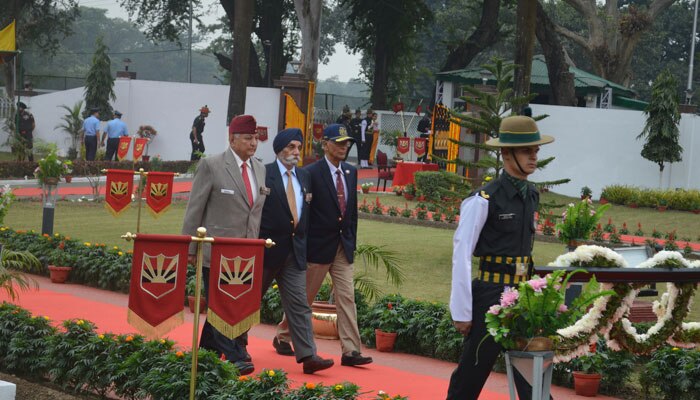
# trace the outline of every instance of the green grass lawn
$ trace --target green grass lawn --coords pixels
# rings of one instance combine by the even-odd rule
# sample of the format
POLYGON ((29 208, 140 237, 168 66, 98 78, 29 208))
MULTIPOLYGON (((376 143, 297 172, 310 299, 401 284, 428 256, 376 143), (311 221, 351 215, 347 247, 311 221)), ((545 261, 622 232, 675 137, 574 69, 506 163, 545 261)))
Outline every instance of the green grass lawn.
MULTIPOLYGON (((358 242, 369 244, 382 245, 400 255, 407 280, 401 288, 385 287, 385 293, 398 292, 411 298, 448 302, 450 291, 452 244, 453 230, 372 221, 359 219, 358 242)), ((118 218, 113 217, 104 207, 104 203, 78 203, 60 201, 55 210, 54 231, 91 243, 104 243, 109 246, 118 246, 128 250, 133 246, 119 237, 127 232, 136 232, 137 213, 135 208, 126 211, 118 218)), ((618 216, 627 215, 642 222, 643 226, 653 226, 657 223, 671 224, 665 217, 675 221, 678 232, 700 232, 700 216, 690 213, 668 212, 664 213, 648 210, 634 210, 613 206, 610 212, 614 222, 618 216)), ((168 212, 156 220, 144 208, 142 212, 141 233, 180 234, 186 203, 180 201, 173 204, 168 212)), ((5 224, 15 229, 41 231, 42 211, 41 202, 14 202, 5 220, 5 224)), ((546 265, 565 251, 564 244, 536 241, 533 255, 537 265, 546 265)), ((700 320, 700 301, 693 304, 691 316, 694 321, 700 320)), ((384 272, 368 271, 378 279, 385 280, 384 272)), ((386 195, 379 200, 384 204, 384 199, 400 199, 394 195, 386 195)), ((357 260, 355 267, 359 270, 365 268, 361 260, 357 260)), ((367 195, 373 202, 377 195, 367 195)))

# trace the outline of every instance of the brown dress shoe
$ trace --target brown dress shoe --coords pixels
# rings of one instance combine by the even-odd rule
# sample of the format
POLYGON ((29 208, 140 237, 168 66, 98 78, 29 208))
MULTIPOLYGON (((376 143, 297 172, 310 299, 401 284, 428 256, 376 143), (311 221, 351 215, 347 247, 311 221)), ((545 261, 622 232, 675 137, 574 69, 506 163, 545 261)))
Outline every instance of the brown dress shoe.
POLYGON ((331 359, 324 359, 316 355, 307 357, 303 361, 303 370, 304 374, 312 374, 317 371, 327 369, 334 365, 334 361, 331 359))
POLYGON ((373 360, 371 357, 363 356, 358 351, 354 351, 349 355, 343 355, 341 358, 341 365, 346 366, 357 366, 369 364, 373 362, 373 360))
POLYGON ((278 354, 286 356, 292 356, 295 354, 294 351, 289 343, 284 341, 280 341, 276 336, 273 340, 272 344, 278 354))

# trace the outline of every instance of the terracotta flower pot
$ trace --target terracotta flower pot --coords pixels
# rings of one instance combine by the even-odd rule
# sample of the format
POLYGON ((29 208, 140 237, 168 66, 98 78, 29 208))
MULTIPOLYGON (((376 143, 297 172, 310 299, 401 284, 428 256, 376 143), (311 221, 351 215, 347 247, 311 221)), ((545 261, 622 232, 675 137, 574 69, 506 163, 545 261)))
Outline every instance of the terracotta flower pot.
POLYGON ((658 207, 657 205, 657 210, 660 212, 664 212, 666 211, 668 207, 667 206, 663 206, 659 205, 658 207))
POLYGON ((575 394, 582 396, 591 397, 596 396, 599 388, 601 378, 601 374, 589 374, 581 372, 573 371, 574 381, 575 394))
POLYGON ((66 183, 71 183, 72 181, 72 175, 66 175, 64 178, 66 183))
MULTIPOLYGON (((194 313, 196 300, 195 296, 189 296, 187 297, 188 301, 188 305, 190 312, 194 313)), ((207 309, 206 299, 202 296, 200 299, 200 314, 205 313, 206 313, 207 309)))
POLYGON ((415 196, 412 194, 411 194, 404 192, 403 195, 406 200, 413 200, 415 196))
POLYGON ((600 198, 599 201, 600 204, 603 205, 608 203, 608 200, 604 198, 600 198))
POLYGON ((68 277, 72 267, 66 267, 50 265, 48 267, 50 274, 50 278, 51 282, 56 283, 65 283, 68 277))
POLYGON ((362 193, 366 194, 369 193, 369 189, 370 189, 369 187, 365 188, 366 187, 361 187, 362 193))
POLYGON ((312 327, 315 338, 336 340, 334 339, 339 339, 337 323, 337 309, 335 304, 330 304, 326 302, 318 302, 316 301, 312 303, 312 327))
POLYGON ((385 332, 379 329, 375 329, 376 349, 381 352, 392 352, 396 341, 397 333, 393 332, 385 332))
POLYGON ((150 156, 148 155, 143 155, 142 157, 142 161, 145 162, 149 162, 150 160, 150 156))
POLYGON ((629 207, 634 209, 638 208, 638 205, 635 203, 631 203, 630 202, 629 207))
POLYGON ((697 210, 693 210, 691 211, 695 214, 700 214, 700 209, 695 209, 697 210))

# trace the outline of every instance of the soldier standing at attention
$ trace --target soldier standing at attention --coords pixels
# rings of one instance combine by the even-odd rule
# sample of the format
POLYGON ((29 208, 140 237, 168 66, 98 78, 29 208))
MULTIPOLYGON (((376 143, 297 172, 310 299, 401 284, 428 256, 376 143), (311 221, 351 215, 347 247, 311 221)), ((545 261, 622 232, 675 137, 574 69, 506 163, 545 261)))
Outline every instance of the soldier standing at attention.
POLYGON ((193 161, 201 159, 201 153, 204 153, 205 149, 203 142, 203 136, 202 136, 205 125, 205 120, 208 115, 210 111, 206 105, 200 109, 200 115, 194 119, 189 137, 191 142, 192 147, 191 160, 193 161))

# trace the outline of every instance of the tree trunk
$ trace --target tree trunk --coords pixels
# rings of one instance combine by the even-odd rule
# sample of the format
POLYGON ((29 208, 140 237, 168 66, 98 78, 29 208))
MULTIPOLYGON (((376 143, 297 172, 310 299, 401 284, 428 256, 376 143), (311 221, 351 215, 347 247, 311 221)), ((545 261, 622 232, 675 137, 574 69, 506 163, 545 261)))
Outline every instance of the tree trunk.
MULTIPOLYGON (((249 73, 250 41, 252 30, 254 11, 254 0, 236 0, 233 5, 233 20, 229 14, 229 19, 232 23, 233 41, 231 77, 227 118, 227 123, 234 117, 245 113, 245 107, 246 91, 249 73)), ((220 0, 222 5, 228 2, 225 0, 220 0)), ((228 14, 227 6, 224 7, 228 14)))
POLYGON ((287 61, 284 56, 284 41, 282 23, 282 12, 284 5, 284 0, 266 0, 263 4, 263 9, 257 11, 260 16, 259 24, 255 32, 258 37, 263 44, 264 56, 266 64, 264 71, 261 71, 263 86, 271 87, 274 79, 278 79, 284 72, 286 68, 287 61))
POLYGON ((371 96, 370 100, 373 109, 378 109, 383 110, 388 109, 387 104, 387 94, 388 84, 387 80, 388 74, 388 60, 385 40, 381 35, 377 35, 374 51, 374 58, 375 62, 371 96))
POLYGON ((482 51, 498 42, 500 34, 498 19, 500 8, 500 0, 484 0, 480 22, 475 31, 455 48, 450 50, 446 60, 440 71, 448 71, 462 69, 469 65, 472 60, 482 51))
POLYGON ((551 93, 550 100, 550 104, 566 106, 575 106, 579 103, 575 94, 574 77, 573 73, 569 72, 569 66, 566 61, 564 51, 555 26, 544 10, 539 0, 537 3, 537 13, 536 36, 543 50, 547 66, 551 93))
MULTIPOLYGON (((516 65, 513 84, 515 97, 524 97, 530 95, 530 83, 535 32, 535 28, 537 12, 537 0, 518 0, 517 6, 516 27, 516 41, 514 62, 516 65)), ((518 114, 521 114, 522 108, 527 104, 522 104, 518 110, 512 110, 518 114)))
POLYGON ((295 9, 301 30, 302 43, 301 60, 301 73, 307 77, 310 81, 316 81, 317 77, 320 43, 320 32, 321 20, 322 0, 294 0, 295 9))

